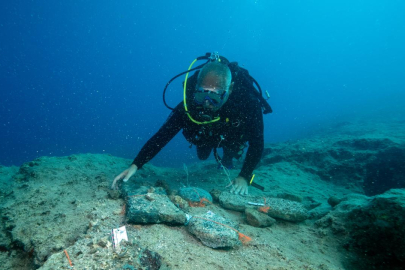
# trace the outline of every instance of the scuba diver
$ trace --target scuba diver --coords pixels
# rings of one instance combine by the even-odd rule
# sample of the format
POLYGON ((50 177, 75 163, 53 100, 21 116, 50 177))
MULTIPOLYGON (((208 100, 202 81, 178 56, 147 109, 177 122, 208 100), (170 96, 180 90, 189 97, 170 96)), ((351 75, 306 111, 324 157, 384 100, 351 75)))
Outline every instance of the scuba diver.
POLYGON ((167 83, 163 95, 164 104, 173 111, 157 133, 150 138, 140 151, 129 168, 120 173, 113 181, 111 188, 115 189, 119 180, 127 181, 145 164, 158 154, 161 149, 182 129, 186 140, 197 147, 197 155, 200 160, 206 160, 212 152, 219 165, 226 170, 233 167, 233 159, 240 159, 246 146, 248 148, 242 168, 239 174, 232 182, 231 193, 243 195, 247 195, 249 185, 262 189, 264 188, 253 182, 254 176, 253 172, 261 158, 264 147, 264 137, 263 114, 271 113, 272 109, 262 96, 260 87, 253 77, 251 77, 246 69, 242 68, 235 62, 230 63, 226 58, 215 52, 195 59, 187 71, 181 73, 173 78, 167 83), (183 83, 183 100, 174 108, 169 107, 165 100, 165 93, 168 86, 173 80, 183 74, 187 74, 183 83), (199 60, 208 60, 204 64, 192 69, 193 64, 199 60), (223 157, 221 158, 217 151, 218 147, 223 149, 223 157), (192 76, 188 76, 190 72, 196 70, 192 76), (260 91, 254 87, 254 82, 260 91))

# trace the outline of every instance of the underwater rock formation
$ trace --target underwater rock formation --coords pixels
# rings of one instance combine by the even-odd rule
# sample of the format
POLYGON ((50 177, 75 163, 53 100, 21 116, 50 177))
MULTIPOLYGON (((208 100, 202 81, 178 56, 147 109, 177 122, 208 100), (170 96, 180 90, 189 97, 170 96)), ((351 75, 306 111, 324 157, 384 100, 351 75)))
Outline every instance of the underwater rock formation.
POLYGON ((211 212, 207 212, 206 214, 202 215, 196 215, 191 218, 189 222, 187 227, 188 231, 199 239, 205 245, 212 248, 230 248, 240 244, 239 238, 237 232, 231 228, 237 229, 239 225, 211 212))
POLYGON ((187 187, 183 188, 180 188, 178 194, 184 199, 190 202, 199 202, 202 200, 206 200, 211 203, 212 203, 213 200, 211 195, 210 194, 210 193, 201 188, 193 187, 187 187))
POLYGON ((256 209, 252 208, 246 208, 245 210, 246 220, 249 225, 262 228, 271 226, 276 223, 276 220, 267 215, 268 214, 263 213, 256 209))
POLYGON ((381 194, 390 189, 397 188, 405 188, 405 148, 395 147, 391 147, 389 148, 378 152, 369 163, 367 163, 365 167, 366 171, 364 179, 363 188, 366 195, 371 196, 381 194))
POLYGON ((69 246, 88 230, 89 221, 98 218, 107 218, 107 214, 98 212, 97 207, 107 195, 106 173, 95 170, 96 166, 110 167, 113 171, 115 167, 110 160, 95 156, 80 155, 60 158, 43 157, 22 165, 17 173, 12 177, 16 187, 12 202, 2 208, 1 213, 3 223, 12 241, 6 249, 20 249, 29 255, 35 265, 40 265, 54 252, 69 246), (88 189, 82 186, 93 187, 88 189))
POLYGON ((364 191, 366 195, 370 196, 381 194, 386 191, 393 188, 405 188, 405 150, 403 144, 387 138, 358 138, 350 136, 333 136, 321 138, 318 140, 307 140, 291 143, 284 143, 266 147, 264 151, 263 158, 260 164, 266 166, 285 161, 295 165, 302 170, 319 176, 322 180, 351 188, 356 187, 360 190, 364 191))
POLYGON ((348 196, 327 215, 316 222, 317 226, 331 229, 333 233, 345 237, 345 247, 350 250, 355 251, 365 264, 364 269, 403 269, 405 262, 405 189, 394 189, 373 197, 369 197, 358 195, 352 196, 348 196))
POLYGON ((185 213, 175 206, 167 196, 165 195, 153 193, 148 193, 144 195, 135 195, 127 198, 127 210, 126 214, 129 222, 136 224, 150 224, 163 223, 173 225, 183 225, 186 221, 186 217, 185 213))
POLYGON ((224 192, 220 195, 219 199, 221 206, 227 209, 238 211, 245 211, 246 208, 251 206, 255 204, 259 204, 265 208, 264 212, 268 214, 272 218, 280 219, 293 222, 299 222, 304 220, 308 218, 309 216, 308 212, 302 204, 298 202, 292 201, 287 200, 279 198, 271 198, 255 196, 249 196, 245 197, 237 195, 232 194, 228 192, 224 192))

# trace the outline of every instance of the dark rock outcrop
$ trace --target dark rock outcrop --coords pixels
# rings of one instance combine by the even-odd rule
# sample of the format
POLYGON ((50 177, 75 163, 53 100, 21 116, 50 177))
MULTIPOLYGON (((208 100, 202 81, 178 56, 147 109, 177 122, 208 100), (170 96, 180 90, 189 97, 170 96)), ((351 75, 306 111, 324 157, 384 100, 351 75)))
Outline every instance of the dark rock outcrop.
POLYGON ((393 189, 383 194, 370 198, 359 195, 351 196, 347 197, 339 204, 327 215, 316 222, 317 226, 331 229, 333 233, 344 237, 345 241, 344 246, 348 249, 356 252, 361 259, 365 269, 403 269, 405 262, 405 189, 393 189))
POLYGON ((319 140, 313 139, 304 140, 293 143, 289 142, 277 145, 267 146, 264 151, 264 155, 260 165, 267 165, 287 161, 302 170, 319 176, 322 180, 350 188, 356 188, 369 196, 380 194, 392 188, 405 188, 405 148, 403 144, 387 138, 383 138, 340 136, 320 137, 319 140))
POLYGON ((394 188, 405 188, 405 149, 397 147, 391 147, 377 153, 373 159, 368 163, 365 166, 366 171, 364 179, 363 187, 366 195, 371 196, 383 193, 388 190, 394 188))
POLYGON ((163 223, 171 225, 183 225, 186 221, 186 217, 185 213, 175 206, 170 199, 166 195, 153 193, 148 193, 144 195, 136 195, 128 197, 127 202, 127 212, 126 212, 129 223, 142 224, 150 224, 163 223))
POLYGON ((351 237, 350 245, 360 254, 364 255, 372 265, 379 267, 381 269, 402 269, 405 264, 405 189, 398 189, 396 190, 391 190, 381 195, 376 196, 366 207, 352 211, 349 215, 348 230, 351 237))

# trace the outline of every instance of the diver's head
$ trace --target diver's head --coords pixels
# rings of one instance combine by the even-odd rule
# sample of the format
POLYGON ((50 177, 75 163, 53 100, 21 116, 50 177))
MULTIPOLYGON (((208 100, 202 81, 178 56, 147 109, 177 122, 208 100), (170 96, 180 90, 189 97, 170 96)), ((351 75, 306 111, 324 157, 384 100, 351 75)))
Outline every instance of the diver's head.
POLYGON ((227 65, 217 62, 210 62, 203 67, 199 73, 197 80, 196 88, 194 94, 194 102, 198 104, 203 106, 203 108, 208 110, 215 111, 219 110, 228 99, 233 87, 231 71, 227 65))

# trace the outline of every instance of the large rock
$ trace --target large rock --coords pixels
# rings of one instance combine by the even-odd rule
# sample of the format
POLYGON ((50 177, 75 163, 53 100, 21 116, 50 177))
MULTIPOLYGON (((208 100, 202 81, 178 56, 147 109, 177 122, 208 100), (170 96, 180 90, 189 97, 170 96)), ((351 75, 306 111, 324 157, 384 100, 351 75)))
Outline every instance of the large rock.
MULTIPOLYGON (((403 139, 399 140, 392 137, 388 138, 384 138, 381 134, 358 136, 343 135, 337 137, 335 134, 332 136, 325 136, 310 140, 302 140, 295 142, 281 143, 264 149, 263 157, 259 167, 265 165, 266 166, 288 160, 289 163, 306 172, 319 176, 322 180, 353 189, 355 188, 360 192, 364 191, 366 195, 371 196, 381 194, 386 191, 393 188, 405 188, 405 152, 404 143, 403 139)), ((402 132, 398 131, 400 137, 402 132)))
POLYGON ((375 265, 385 269, 402 269, 405 264, 405 189, 395 189, 375 197, 368 206, 351 212, 348 217, 349 230, 351 237, 351 246, 361 254, 363 254, 375 265))
MULTIPOLYGON (((118 249, 113 249, 110 236, 106 235, 104 230, 96 229, 90 230, 86 237, 80 239, 74 244, 65 249, 70 259, 74 265, 74 269, 126 269, 149 270, 155 270, 162 269, 163 259, 160 254, 147 248, 142 246, 130 236, 133 235, 132 229, 127 226, 127 230, 129 241, 121 241, 118 249)), ((39 270, 60 269, 73 269, 73 267, 68 268, 68 260, 64 251, 60 251, 51 255, 39 270)))
POLYGON ((286 199, 269 198, 266 203, 267 206, 269 206, 268 212, 267 212, 269 216, 280 219, 293 222, 298 222, 306 220, 309 216, 308 212, 303 205, 297 202, 285 200, 286 199))
POLYGON ((381 194, 390 189, 397 188, 405 188, 405 149, 397 147, 391 147, 383 151, 378 152, 373 159, 373 160, 366 164, 366 173, 363 185, 364 191, 366 195, 371 196, 381 194))
POLYGON ((314 219, 316 220, 321 218, 328 214, 332 209, 333 208, 329 205, 324 203, 325 204, 322 204, 313 209, 309 210, 309 217, 310 219, 314 219))
POLYGON ((335 234, 348 235, 347 224, 348 215, 352 212, 360 209, 368 205, 371 200, 371 198, 361 194, 350 194, 343 198, 341 202, 337 205, 330 211, 315 222, 315 225, 320 228, 329 228, 335 234))
POLYGON ((220 204, 223 208, 241 212, 243 212, 248 204, 250 198, 253 202, 256 198, 252 196, 246 197, 229 193, 230 192, 222 192, 219 197, 219 202, 220 204))
POLYGON ((110 179, 126 164, 125 160, 112 158, 106 155, 75 155, 67 157, 42 157, 22 165, 17 173, 10 180, 15 187, 8 203, 0 211, 1 219, 7 234, 0 236, 1 245, 7 250, 18 250, 24 252, 33 265, 40 266, 53 253, 68 247, 80 237, 87 232, 90 222, 99 219, 111 219, 119 218, 119 215, 112 214, 111 208, 119 207, 119 201, 107 200, 107 191, 110 185, 110 179), (6 241, 4 237, 10 238, 12 242, 6 241))
POLYGON ((261 204, 265 204, 267 214, 273 218, 280 219, 293 222, 299 222, 304 220, 308 218, 309 216, 308 212, 302 204, 298 202, 292 201, 287 200, 279 198, 267 198, 256 196, 246 196, 246 197, 229 193, 230 192, 224 192, 220 195, 219 199, 221 206, 227 209, 238 211, 245 211, 246 207, 250 206, 251 208, 252 204, 251 203, 261 204))
POLYGON ((128 220, 130 223, 141 224, 150 224, 163 223, 171 225, 183 225, 187 221, 185 213, 175 206, 167 196, 162 194, 148 193, 144 195, 136 195, 128 197, 127 202, 127 211, 126 211, 128 220))
POLYGON ((331 228, 334 233, 346 238, 344 246, 348 249, 357 252, 358 256, 363 259, 364 269, 403 269, 405 262, 405 189, 394 189, 380 195, 370 198, 360 195, 347 197, 339 204, 327 215, 315 223, 319 226, 331 228))
POLYGON ((259 227, 268 227, 276 223, 276 220, 272 218, 266 214, 261 212, 256 209, 252 208, 246 208, 245 212, 247 223, 252 226, 259 227))
POLYGON ((211 195, 210 194, 210 193, 203 189, 195 187, 183 187, 185 188, 180 188, 179 191, 178 195, 182 197, 184 199, 190 202, 198 203, 205 199, 206 200, 212 203, 213 200, 211 195))
POLYGON ((235 230, 239 227, 237 224, 226 219, 209 211, 202 215, 196 215, 191 218, 189 222, 187 227, 189 232, 197 237, 205 245, 212 248, 231 248, 235 246, 240 244, 238 233, 235 230), (234 230, 230 228, 232 228, 236 229, 234 230))

